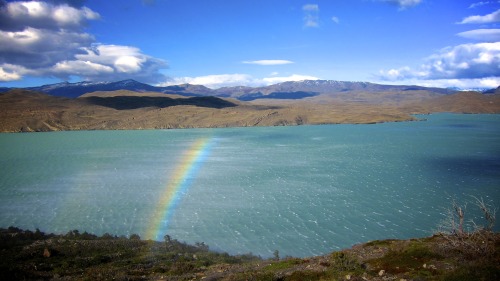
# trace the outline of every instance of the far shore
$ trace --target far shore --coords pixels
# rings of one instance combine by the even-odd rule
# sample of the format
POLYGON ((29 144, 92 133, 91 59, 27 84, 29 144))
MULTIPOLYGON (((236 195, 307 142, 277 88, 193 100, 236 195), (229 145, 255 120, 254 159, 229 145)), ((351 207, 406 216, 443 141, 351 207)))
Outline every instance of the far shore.
POLYGON ((211 97, 182 98, 173 96, 113 96, 112 92, 94 96, 69 99, 50 96, 46 94, 21 90, 13 90, 0 95, 0 132, 35 132, 89 130, 128 130, 161 129, 214 128, 268 126, 320 125, 325 124, 373 124, 391 122, 416 121, 415 114, 424 114, 444 112, 461 113, 487 113, 496 114, 500 113, 500 95, 484 95, 473 92, 461 93, 419 100, 410 99, 398 102, 378 101, 376 93, 370 96, 373 100, 362 101, 349 101, 342 97, 337 98, 325 96, 290 101, 266 99, 249 102, 211 97))

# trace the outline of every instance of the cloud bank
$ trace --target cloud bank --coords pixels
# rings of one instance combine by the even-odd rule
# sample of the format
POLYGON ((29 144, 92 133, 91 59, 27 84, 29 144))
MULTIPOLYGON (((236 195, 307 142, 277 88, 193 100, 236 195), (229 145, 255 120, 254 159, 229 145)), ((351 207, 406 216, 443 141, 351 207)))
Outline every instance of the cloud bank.
POLYGON ((11 81, 21 79, 25 76, 54 77, 67 80, 72 76, 78 76, 86 80, 97 81, 106 81, 132 78, 146 82, 156 82, 165 78, 159 71, 167 66, 165 61, 143 54, 137 47, 127 46, 107 45, 98 43, 93 35, 83 31, 90 21, 100 20, 100 14, 82 5, 84 1, 17 1, 8 3, 0 2, 0 53, 0 81, 11 81))
POLYGON ((492 13, 483 16, 479 15, 475 15, 464 18, 459 24, 480 24, 491 23, 500 22, 500 9, 492 13))
POLYGON ((492 79, 499 80, 500 68, 500 42, 488 43, 466 44, 445 48, 439 52, 427 58, 424 64, 417 69, 413 69, 407 66, 397 69, 393 69, 386 71, 380 71, 379 78, 385 81, 400 81, 416 79, 421 80, 465 79, 492 79))
MULTIPOLYGON (((425 86, 444 87, 452 87, 471 88, 476 87, 495 88, 500 85, 500 29, 494 28, 485 28, 466 31, 455 34, 466 39, 471 39, 480 42, 447 47, 428 57, 420 67, 413 68, 408 66, 387 70, 381 70, 376 78, 386 82, 391 82, 401 84, 416 84, 425 86)), ((500 10, 498 10, 486 15, 475 15, 466 17, 456 24, 481 24, 484 26, 495 26, 495 23, 500 22, 500 10)), ((470 4, 469 9, 490 4, 500 3, 500 1, 486 1, 470 4)), ((417 4, 421 1, 391 1, 401 3, 406 2, 407 6, 412 3, 417 4)))
POLYGON ((459 33, 457 35, 464 38, 476 40, 484 42, 495 42, 500 41, 500 29, 479 29, 475 30, 472 30, 459 33))
POLYGON ((247 64, 251 64, 267 66, 274 65, 280 65, 291 64, 294 62, 287 60, 256 60, 254 61, 244 61, 241 63, 247 64))
POLYGON ((500 3, 500 1, 482 1, 480 2, 474 3, 469 6, 469 9, 475 8, 490 4, 499 3, 500 3))
POLYGON ((318 80, 319 78, 313 76, 294 74, 287 76, 275 76, 258 79, 246 74, 222 74, 218 75, 210 75, 194 77, 179 77, 171 79, 169 81, 159 84, 159 86, 163 86, 176 85, 188 83, 188 84, 201 85, 214 89, 225 87, 239 86, 243 85, 250 86, 264 86, 289 81, 318 80))

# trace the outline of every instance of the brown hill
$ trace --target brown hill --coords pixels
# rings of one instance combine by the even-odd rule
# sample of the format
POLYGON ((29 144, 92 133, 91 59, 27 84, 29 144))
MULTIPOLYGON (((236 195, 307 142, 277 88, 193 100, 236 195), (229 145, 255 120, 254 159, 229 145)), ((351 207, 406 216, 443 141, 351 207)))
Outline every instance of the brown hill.
POLYGON ((407 105, 403 106, 404 111, 412 113, 423 113, 444 112, 467 113, 500 113, 500 94, 486 95, 476 92, 461 92, 451 95, 443 96, 419 102, 415 102, 407 103, 407 105))
POLYGON ((151 92, 142 93, 130 91, 97 92, 86 94, 77 99, 62 98, 25 90, 12 90, 6 93, 0 94, 0 131, 8 132, 75 130, 126 129, 151 129, 213 127, 264 126, 351 123, 372 123, 415 120, 410 114, 416 113, 447 112, 472 113, 500 113, 500 94, 485 95, 474 92, 466 92, 443 96, 424 90, 413 90, 377 92, 364 92, 360 91, 333 95, 324 94, 299 100, 263 99, 248 102, 212 97, 189 97, 151 92))

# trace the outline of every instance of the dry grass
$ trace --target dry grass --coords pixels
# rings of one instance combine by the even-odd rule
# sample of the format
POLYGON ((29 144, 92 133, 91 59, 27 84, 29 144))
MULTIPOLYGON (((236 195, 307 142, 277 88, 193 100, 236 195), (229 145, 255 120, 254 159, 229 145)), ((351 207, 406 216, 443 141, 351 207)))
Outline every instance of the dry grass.
POLYGON ((69 130, 140 129, 198 128, 261 126, 282 126, 286 125, 364 123, 363 124, 415 120, 410 114, 419 113, 442 112, 477 113, 500 113, 500 95, 484 95, 472 92, 468 92, 445 96, 440 96, 424 91, 388 92, 375 93, 353 92, 332 95, 326 94, 300 100, 278 100, 266 99, 243 102, 232 99, 206 98, 192 98, 156 93, 139 93, 128 91, 100 92, 90 93, 76 99, 59 98, 38 93, 20 90, 14 90, 0 95, 0 131, 5 132, 69 130))

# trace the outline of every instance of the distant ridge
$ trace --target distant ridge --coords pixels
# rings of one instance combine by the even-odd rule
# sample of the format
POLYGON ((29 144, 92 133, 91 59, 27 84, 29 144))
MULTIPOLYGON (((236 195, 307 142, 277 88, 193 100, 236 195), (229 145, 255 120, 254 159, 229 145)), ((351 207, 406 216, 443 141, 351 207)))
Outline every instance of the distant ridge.
MULTIPOLYGON (((238 99, 244 101, 249 101, 257 99, 300 99, 322 95, 334 95, 353 92, 360 93, 423 91, 439 95, 446 95, 456 93, 460 89, 452 88, 440 88, 416 86, 388 85, 378 84, 367 82, 358 82, 327 80, 310 80, 285 82, 263 87, 248 87, 244 86, 230 87, 225 87, 214 90, 201 85, 196 85, 186 84, 167 86, 154 86, 129 79, 115 82, 84 82, 70 83, 66 82, 35 87, 29 87, 23 89, 46 93, 50 95, 71 98, 75 98, 88 93, 99 91, 109 91, 126 90, 138 92, 153 92, 173 94, 192 97, 197 96, 205 96, 226 97, 238 99)), ((13 88, 2 87, 0 92, 6 92, 13 88)), ((491 89, 486 91, 480 91, 486 93, 495 93, 495 89, 491 89)))
POLYGON ((84 94, 96 91, 113 91, 117 90, 146 91, 156 91, 156 87, 146 84, 138 82, 134 80, 129 79, 115 82, 83 82, 71 83, 65 82, 61 83, 44 85, 36 87, 29 87, 24 89, 42 92, 55 96, 74 98, 78 97, 84 94))
MULTIPOLYGON (((186 97, 158 92, 143 92, 127 90, 105 91, 96 91, 74 98, 60 97, 26 89, 16 89, 0 94, 0 132, 19 132, 77 130, 200 128, 297 125, 310 124, 369 124, 387 122, 415 120, 412 114, 424 114, 436 112, 477 113, 500 113, 500 94, 485 94, 477 92, 458 92, 454 94, 441 94, 415 88, 369 92, 369 84, 353 84, 349 86, 366 87, 362 90, 354 90, 324 93, 303 91, 297 91, 301 87, 317 87, 311 89, 319 91, 322 83, 306 85, 299 83, 279 84, 268 93, 262 93, 263 88, 255 89, 239 88, 239 99, 252 100, 249 102, 211 96, 186 97), (291 91, 274 92, 282 89, 291 91), (298 87, 285 88, 291 85, 298 87)), ((105 87, 142 86, 134 83, 111 84, 103 83, 105 87)), ((79 87, 95 87, 80 82, 79 87)), ((182 91, 181 87, 169 90, 182 91)), ((57 91, 59 84, 51 89, 57 91)), ((189 90, 189 85, 181 86, 189 90)))

